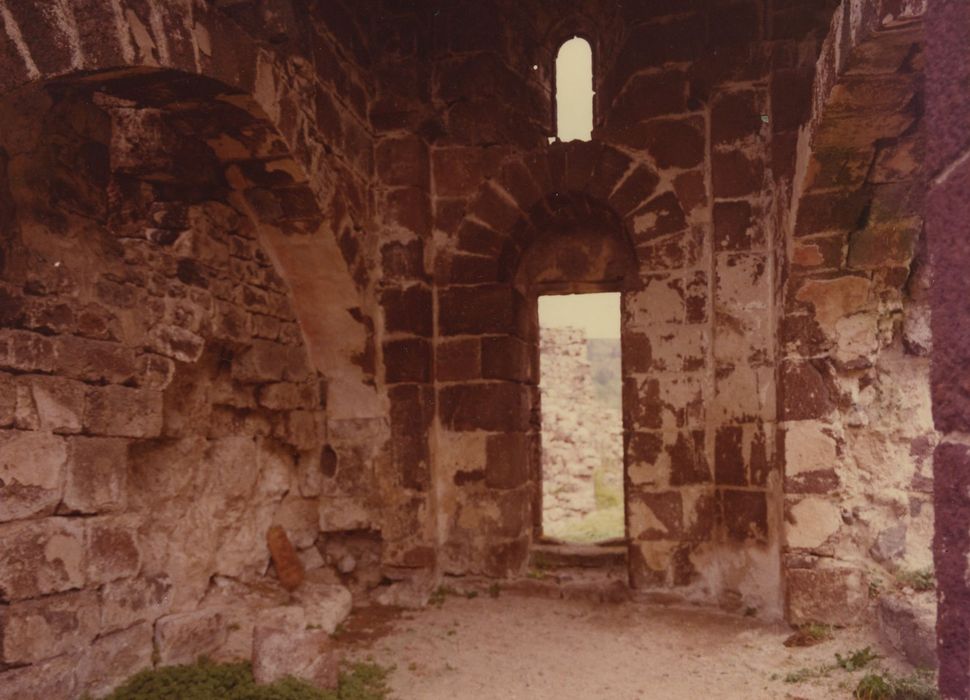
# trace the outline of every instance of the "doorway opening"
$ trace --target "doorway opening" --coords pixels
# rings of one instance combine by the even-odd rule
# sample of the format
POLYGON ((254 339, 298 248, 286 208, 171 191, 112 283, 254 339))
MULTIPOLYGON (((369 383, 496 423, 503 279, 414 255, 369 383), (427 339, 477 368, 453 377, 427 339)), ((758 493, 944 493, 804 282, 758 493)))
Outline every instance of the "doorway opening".
POLYGON ((538 303, 540 336, 541 448, 542 480, 542 535, 552 540, 578 544, 615 542, 624 538, 624 489, 620 320, 620 292, 539 296, 538 303))

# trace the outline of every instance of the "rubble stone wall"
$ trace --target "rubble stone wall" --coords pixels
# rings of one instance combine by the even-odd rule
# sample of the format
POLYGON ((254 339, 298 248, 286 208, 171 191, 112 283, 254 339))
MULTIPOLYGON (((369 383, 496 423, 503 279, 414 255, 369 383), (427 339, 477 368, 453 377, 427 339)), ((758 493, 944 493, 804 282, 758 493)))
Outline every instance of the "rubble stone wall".
POLYGON ((587 335, 581 328, 542 328, 540 334, 541 407, 542 411, 542 524, 547 535, 549 525, 579 519, 597 510, 594 473, 602 469, 604 480, 615 475, 615 488, 622 489, 623 442, 621 410, 607 405, 597 397, 593 381, 587 335))
POLYGON ((363 233, 371 207, 365 185, 372 173, 366 93, 346 49, 329 34, 333 13, 300 26, 316 37, 316 76, 308 76, 305 62, 260 50, 232 19, 197 4, 194 18, 172 13, 170 5, 138 4, 115 23, 111 3, 77 4, 72 17, 33 13, 31 3, 4 7, 4 91, 0 153, 0 348, 0 442, 0 639, 0 697, 72 698, 103 693, 145 665, 233 656, 233 624, 208 602, 218 581, 257 583, 270 572, 265 531, 275 522, 286 529, 308 567, 339 583, 378 582, 380 561, 372 558, 372 533, 384 531, 393 542, 413 535, 377 494, 394 485, 384 451, 389 421, 378 391, 369 291, 371 259, 363 233), (113 71, 77 80, 71 72, 109 68, 113 71), (239 92, 251 79, 252 93, 239 92))
POLYGON ((788 229, 779 299, 781 364, 779 370, 780 442, 785 460, 785 528, 789 618, 841 624, 861 620, 868 610, 872 590, 891 587, 896 573, 931 567, 933 450, 938 440, 929 406, 929 277, 923 232, 923 60, 922 3, 903 3, 895 7, 862 7, 837 13, 818 61, 812 115, 801 136, 788 229))

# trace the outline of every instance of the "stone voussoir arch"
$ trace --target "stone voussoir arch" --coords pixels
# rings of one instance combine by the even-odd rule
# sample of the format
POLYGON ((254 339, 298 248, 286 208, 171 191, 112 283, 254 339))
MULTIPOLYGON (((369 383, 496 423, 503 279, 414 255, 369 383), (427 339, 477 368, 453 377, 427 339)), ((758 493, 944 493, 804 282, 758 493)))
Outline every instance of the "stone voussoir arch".
POLYGON ((354 277, 347 265, 362 269, 357 250, 348 250, 338 238, 340 231, 360 230, 367 217, 366 204, 325 173, 325 148, 295 148, 317 129, 299 109, 297 119, 284 117, 283 102, 293 91, 284 61, 257 42, 211 3, 119 0, 88 2, 40 3, 0 0, 0 98, 16 101, 19 92, 45 86, 109 94, 151 109, 180 111, 179 120, 212 147, 224 167, 227 182, 259 225, 260 239, 292 293, 295 310, 317 369, 359 396, 363 390, 361 367, 346 361, 367 355, 367 328, 359 321, 364 279, 354 277))
POLYGON ((620 151, 600 143, 575 141, 554 144, 539 151, 509 156, 498 170, 496 176, 484 182, 466 209, 466 214, 453 235, 444 263, 438 266, 439 283, 457 285, 510 282, 523 253, 538 241, 558 228, 572 228, 593 225, 616 236, 635 262, 637 242, 630 216, 643 202, 644 193, 650 194, 649 178, 642 178, 647 166, 637 163, 620 151), (648 183, 646 190, 637 186, 641 179, 648 183))

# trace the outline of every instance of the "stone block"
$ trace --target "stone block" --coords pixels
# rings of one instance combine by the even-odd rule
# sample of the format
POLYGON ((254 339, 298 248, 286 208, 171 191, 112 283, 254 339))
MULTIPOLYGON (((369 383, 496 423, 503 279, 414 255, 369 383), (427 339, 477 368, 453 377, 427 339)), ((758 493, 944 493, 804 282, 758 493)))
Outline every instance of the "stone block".
POLYGON ((678 551, 678 543, 669 541, 651 540, 652 541, 630 542, 628 553, 630 565, 630 578, 631 586, 635 589, 646 589, 666 586, 673 582, 673 570, 678 551))
POLYGON ((747 484, 746 461, 743 451, 743 430, 740 425, 721 426, 716 431, 715 450, 715 480, 718 485, 738 485, 743 486, 747 484))
POLYGON ((713 209, 714 227, 714 241, 715 249, 719 251, 744 251, 764 247, 766 243, 764 230, 759 221, 755 219, 751 203, 743 200, 724 202, 716 202, 713 209))
POLYGON ((464 338, 451 340, 441 340, 437 343, 435 363, 436 379, 443 382, 476 380, 482 378, 481 344, 478 338, 464 338))
POLYGON ((837 468, 841 462, 839 455, 840 447, 832 427, 819 421, 794 421, 786 424, 782 433, 785 468, 785 493, 825 493, 835 490, 840 484, 837 468))
POLYGON ((397 241, 388 243, 381 247, 381 257, 384 280, 388 282, 403 282, 426 278, 424 263, 424 242, 420 240, 413 240, 405 243, 397 241))
POLYGON ((80 433, 85 406, 85 385, 79 382, 57 377, 35 376, 26 380, 29 387, 33 408, 36 412, 39 429, 60 434, 80 433))
POLYGON ((485 482, 490 488, 505 489, 512 489, 520 486, 530 479, 530 455, 532 451, 532 437, 525 433, 503 433, 486 437, 486 457, 485 482))
POLYGON ((8 521, 53 513, 62 497, 68 453, 65 439, 48 433, 8 430, 0 430, 0 522, 8 521))
POLYGON ((722 423, 754 423, 760 421, 771 421, 775 420, 776 402, 776 387, 774 383, 775 368, 769 366, 753 367, 744 363, 736 366, 724 365, 718 367, 715 376, 715 397, 709 409, 709 416, 722 423))
POLYGON ((0 618, 2 652, 0 656, 6 664, 20 664, 33 663, 64 654, 83 652, 98 634, 100 618, 98 596, 95 591, 78 591, 58 594, 34 600, 15 602, 4 609, 0 618))
POLYGON ((666 273, 646 275, 641 282, 641 287, 636 292, 624 295, 624 328, 635 329, 646 331, 652 326, 662 324, 683 324, 687 317, 685 282, 682 275, 666 273))
POLYGON ((751 540, 761 543, 767 543, 769 534, 767 508, 767 494, 760 491, 745 491, 730 489, 724 489, 719 492, 723 521, 726 533, 729 539, 742 542, 751 540))
POLYGON ((161 392, 150 389, 139 389, 117 386, 89 387, 84 422, 85 431, 93 435, 116 437, 147 438, 158 437, 161 433, 163 421, 163 405, 161 392))
POLYGON ((511 334, 524 338, 528 327, 527 306, 523 297, 511 287, 503 285, 483 285, 474 287, 453 287, 442 290, 439 295, 439 329, 442 336, 481 334, 511 334))
POLYGON ((422 338, 410 338, 401 340, 386 341, 383 345, 385 372, 385 379, 389 384, 404 383, 429 383, 432 378, 432 349, 430 341, 422 338))
POLYGON ((857 624, 867 611, 869 594, 867 577, 862 570, 846 566, 819 566, 809 569, 794 568, 787 571, 787 593, 788 621, 793 624, 817 623, 842 626, 857 624))
POLYGON ((673 486, 680 486, 707 483, 711 482, 711 470, 706 452, 705 433, 702 429, 693 431, 679 431, 665 434, 665 441, 664 450, 669 459, 669 484, 673 486))
MULTIPOLYGON (((671 168, 686 169, 698 167, 705 159, 706 141, 703 122, 695 117, 684 119, 656 119, 631 125, 626 128, 611 130, 612 141, 636 151, 645 151, 659 169, 665 170, 671 168)), ((643 192, 649 197, 649 188, 643 192)))
POLYGON ((448 386, 439 389, 439 413, 443 426, 450 430, 462 431, 483 430, 494 432, 523 432, 529 429, 531 409, 531 404, 528 388, 516 383, 497 382, 484 384, 468 384, 448 386))
POLYGON ((758 135, 765 126, 765 122, 762 117, 766 116, 764 95, 753 89, 718 93, 711 101, 711 138, 714 145, 731 144, 758 135))
POLYGON ((906 596, 886 594, 881 597, 878 604, 877 615, 881 634, 913 667, 935 669, 938 665, 937 656, 936 633, 937 606, 935 596, 931 593, 906 596))
POLYGON ((288 630, 258 626, 254 629, 253 644, 253 674, 257 683, 263 684, 272 683, 289 676, 301 679, 320 689, 336 689, 339 672, 339 659, 329 634, 322 630, 288 630))
POLYGON ((433 330, 433 308, 431 291, 422 285, 414 285, 403 289, 397 288, 386 289, 381 294, 381 305, 384 312, 386 333, 407 333, 427 338, 431 337, 433 330))
POLYGON ((494 149, 484 149, 459 146, 458 147, 436 148, 432 151, 432 164, 435 192, 438 196, 459 196, 466 197, 475 192, 484 180, 497 175, 500 159, 489 152, 494 149))
POLYGON ((382 139, 375 148, 375 164, 378 178, 384 186, 406 186, 428 189, 430 173, 427 147, 417 136, 406 136, 406 137, 382 139))
POLYGON ((726 151, 715 151, 712 157, 712 169, 713 193, 715 198, 735 198, 758 194, 762 190, 765 173, 764 161, 757 156, 752 157, 737 149, 733 149, 726 151))
POLYGON ((139 623, 127 629, 108 634, 102 634, 87 649, 82 662, 77 670, 78 686, 93 697, 104 697, 134 674, 152 667, 153 636, 151 623, 139 623))
POLYGON ((231 371, 233 380, 246 383, 278 382, 284 378, 284 371, 289 361, 287 353, 287 347, 277 342, 265 340, 255 339, 249 348, 234 359, 231 371))
POLYGON ((531 368, 530 347, 524 341, 512 336, 482 337, 481 349, 482 377, 488 379, 498 379, 511 381, 528 382, 531 378, 531 368))
POLYGON ((634 244, 640 246, 676 233, 683 232, 688 226, 686 215, 675 193, 671 192, 666 192, 648 201, 642 206, 634 210, 628 218, 633 234, 634 244))
MULTIPOLYGON (((639 74, 630 79, 622 95, 609 112, 609 127, 620 127, 656 116, 686 112, 687 92, 687 75, 683 72, 671 70, 653 74, 639 74)), ((642 63, 636 60, 641 68, 642 63)))
POLYGON ((811 550, 820 548, 841 529, 843 524, 840 507, 833 500, 817 496, 806 496, 787 504, 787 513, 785 527, 786 542, 789 548, 811 550))
POLYGON ((107 582, 102 588, 100 630, 108 632, 129 628, 140 622, 154 623, 156 619, 169 613, 172 603, 172 580, 166 575, 146 576, 107 582))
POLYGON ((140 375, 140 368, 134 350, 121 344, 72 336, 58 336, 55 340, 56 362, 57 368, 64 376, 87 382, 117 384, 124 384, 136 382, 140 375))
POLYGON ((149 348, 160 355, 185 363, 193 363, 198 361, 202 354, 205 347, 205 340, 197 334, 183 327, 168 325, 155 325, 149 333, 148 344, 149 348))
POLYGON ((383 194, 382 201, 377 208, 381 214, 386 225, 391 226, 422 238, 426 238, 431 231, 431 205, 429 196, 425 190, 413 187, 402 187, 393 189, 383 194))
POLYGON ((28 666, 0 672, 0 700, 25 700, 29 698, 42 698, 46 700, 74 700, 81 691, 77 688, 76 670, 81 657, 66 655, 28 666))
POLYGON ((0 369, 5 369, 23 372, 29 371, 51 372, 55 367, 57 350, 53 341, 48 337, 38 334, 20 330, 6 328, 0 330, 0 369))
POLYGON ((282 440, 300 450, 306 450, 318 448, 326 441, 326 414, 322 411, 293 410, 283 414, 283 420, 277 424, 273 434, 282 440))
POLYGON ((7 599, 15 600, 34 597, 81 587, 85 581, 84 558, 84 523, 76 520, 60 518, 49 518, 0 526, 0 589, 7 599))
POLYGON ((301 409, 312 409, 320 406, 320 397, 319 384, 312 382, 303 383, 280 382, 260 386, 257 393, 257 400, 261 406, 277 411, 301 409))
POLYGON ((200 656, 215 656, 227 639, 227 632, 222 613, 217 610, 200 609, 195 611, 169 615, 159 618, 155 626, 154 644, 157 652, 157 663, 164 666, 195 663, 200 656))
POLYGON ((782 363, 778 390, 780 418, 785 421, 822 419, 828 416, 836 407, 836 395, 826 368, 812 361, 786 361, 782 363))
POLYGON ((868 196, 863 191, 837 191, 805 195, 800 199, 795 232, 796 236, 803 236, 830 231, 852 230, 858 226, 864 211, 869 202, 868 196))
POLYGON ((73 513, 92 514, 122 510, 127 506, 128 441, 121 438, 93 438, 79 436, 68 439, 68 458, 63 498, 63 505, 66 510, 73 513))
POLYGON ((683 535, 683 509, 682 494, 678 491, 651 492, 639 490, 629 494, 628 511, 629 533, 632 538, 639 540, 677 540, 683 535))
POLYGON ((105 516, 85 520, 85 551, 86 579, 89 583, 100 584, 119 579, 131 577, 139 572, 141 561, 141 553, 138 538, 138 529, 142 522, 136 516, 105 516))
POLYGON ((296 632, 310 628, 332 634, 349 615, 353 607, 352 594, 345 586, 319 583, 309 579, 293 596, 288 605, 269 608, 259 613, 255 620, 256 625, 296 632))
POLYGON ((496 184, 489 184, 482 188, 469 209, 469 213, 489 228, 500 233, 511 231, 525 215, 510 194, 496 184))

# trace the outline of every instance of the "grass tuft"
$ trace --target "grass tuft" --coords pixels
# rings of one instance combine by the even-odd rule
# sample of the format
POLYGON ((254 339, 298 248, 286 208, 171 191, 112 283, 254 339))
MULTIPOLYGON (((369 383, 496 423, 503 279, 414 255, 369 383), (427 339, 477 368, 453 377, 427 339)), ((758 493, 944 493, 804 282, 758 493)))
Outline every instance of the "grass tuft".
POLYGON ((902 570, 896 573, 895 577, 897 584, 901 587, 907 587, 919 592, 931 591, 935 589, 935 574, 933 568, 926 568, 917 570, 902 570))
POLYGON ((881 656, 872 652, 871 647, 867 647, 851 652, 844 658, 839 653, 835 653, 837 665, 845 671, 852 672, 865 668, 872 662, 882 658, 881 656))
POLYGON ((341 673, 337 691, 324 691, 296 678, 287 678, 270 685, 258 686, 253 679, 251 666, 248 662, 229 664, 218 664, 202 659, 197 664, 168 667, 144 671, 134 676, 104 700, 385 700, 389 691, 386 681, 389 669, 370 663, 359 663, 348 667, 341 673))
POLYGON ((887 672, 881 673, 876 672, 868 674, 861 679, 854 692, 853 697, 857 700, 940 700, 940 696, 936 688, 933 672, 923 670, 904 677, 899 677, 887 672))

